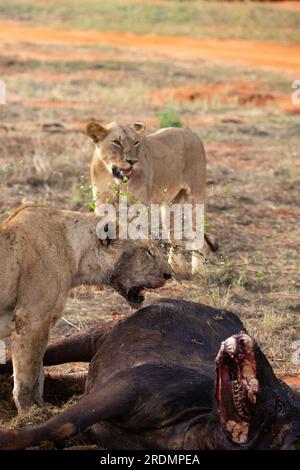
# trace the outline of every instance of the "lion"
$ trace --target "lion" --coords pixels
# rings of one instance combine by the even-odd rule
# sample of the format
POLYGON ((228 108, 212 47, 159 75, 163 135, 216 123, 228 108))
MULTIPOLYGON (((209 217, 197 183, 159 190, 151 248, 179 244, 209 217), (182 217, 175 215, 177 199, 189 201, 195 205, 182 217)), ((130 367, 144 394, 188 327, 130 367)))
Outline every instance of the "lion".
POLYGON ((14 377, 14 385, 13 396, 18 412, 22 413, 34 404, 43 404, 43 356, 47 345, 50 329, 62 315, 70 289, 80 285, 110 286, 122 295, 132 306, 141 304, 144 300, 143 288, 160 288, 171 275, 171 270, 161 251, 151 240, 129 240, 113 239, 108 235, 106 239, 98 238, 97 233, 105 227, 101 227, 102 221, 92 212, 86 214, 33 205, 19 207, 0 227, 0 253, 1 261, 0 282, 2 287, 0 297, 0 339, 11 336, 14 377))
MULTIPOLYGON (((166 128, 149 135, 145 134, 145 124, 139 121, 131 125, 123 125, 113 122, 106 124, 98 122, 87 123, 86 132, 95 145, 90 171, 93 194, 96 205, 96 213, 99 206, 111 200, 112 188, 116 184, 126 183, 127 193, 134 196, 134 199, 146 205, 167 203, 182 204, 192 204, 194 209, 196 204, 204 203, 205 197, 206 165, 206 157, 204 147, 200 138, 188 128, 166 128)), ((187 274, 185 256, 177 249, 177 254, 171 256, 171 264, 176 272, 180 266, 181 272, 187 274)), ((195 246, 195 251, 192 257, 192 273, 198 272, 201 264, 201 256, 199 256, 202 246, 195 246)), ((188 243, 184 241, 180 243, 174 242, 177 247, 186 247, 188 243)), ((214 252, 214 244, 204 235, 210 247, 214 252)), ((165 218, 165 214, 163 209, 161 218, 165 218)))

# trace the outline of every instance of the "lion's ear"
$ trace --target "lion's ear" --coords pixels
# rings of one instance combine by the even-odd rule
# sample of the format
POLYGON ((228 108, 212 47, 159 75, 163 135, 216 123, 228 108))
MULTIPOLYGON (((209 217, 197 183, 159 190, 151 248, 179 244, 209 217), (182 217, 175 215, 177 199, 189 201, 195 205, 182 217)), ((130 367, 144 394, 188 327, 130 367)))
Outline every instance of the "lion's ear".
POLYGON ((105 138, 109 132, 109 131, 105 126, 105 125, 94 121, 89 123, 88 123, 86 127, 86 134, 91 138, 94 143, 98 143, 99 142, 105 138))
POLYGON ((137 134, 143 134, 145 131, 146 127, 145 123, 141 121, 138 121, 136 122, 131 126, 135 131, 137 134))

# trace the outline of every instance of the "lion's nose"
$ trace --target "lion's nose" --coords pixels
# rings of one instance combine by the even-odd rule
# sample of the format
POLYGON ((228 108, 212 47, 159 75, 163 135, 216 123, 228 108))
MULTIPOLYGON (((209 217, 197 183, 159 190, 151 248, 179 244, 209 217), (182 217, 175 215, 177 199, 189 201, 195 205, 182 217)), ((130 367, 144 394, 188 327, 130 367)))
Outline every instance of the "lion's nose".
POLYGON ((167 272, 165 272, 164 271, 163 276, 165 280, 169 280, 172 276, 171 273, 167 272))
POLYGON ((128 159, 126 160, 127 162, 128 163, 132 165, 134 165, 135 164, 137 160, 128 159))

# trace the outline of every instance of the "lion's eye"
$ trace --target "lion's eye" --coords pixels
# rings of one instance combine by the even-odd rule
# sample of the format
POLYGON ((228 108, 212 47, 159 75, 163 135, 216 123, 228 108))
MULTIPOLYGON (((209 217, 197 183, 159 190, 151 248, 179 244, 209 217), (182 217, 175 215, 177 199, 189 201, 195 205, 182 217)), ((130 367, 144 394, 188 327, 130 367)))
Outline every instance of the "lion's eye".
POLYGON ((138 142, 137 140, 134 144, 135 147, 138 147, 140 144, 139 140, 138 142))
POLYGON ((152 253, 150 249, 145 247, 142 248, 143 253, 147 255, 148 256, 152 257, 152 253))
POLYGON ((119 140, 115 140, 111 142, 114 144, 112 145, 116 145, 115 146, 120 148, 121 146, 122 148, 122 145, 120 141, 119 140))

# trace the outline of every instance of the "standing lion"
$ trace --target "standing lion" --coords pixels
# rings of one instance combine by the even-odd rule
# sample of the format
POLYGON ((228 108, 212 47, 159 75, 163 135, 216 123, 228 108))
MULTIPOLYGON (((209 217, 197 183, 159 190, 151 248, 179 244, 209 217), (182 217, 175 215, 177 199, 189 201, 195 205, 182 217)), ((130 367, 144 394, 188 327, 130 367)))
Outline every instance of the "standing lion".
MULTIPOLYGON (((86 129, 87 134, 95 144, 95 149, 91 166, 91 179, 94 198, 96 202, 96 212, 101 204, 105 204, 111 199, 112 189, 117 185, 121 188, 126 187, 127 193, 145 205, 156 204, 165 204, 165 208, 170 204, 192 204, 193 208, 198 204, 203 204, 205 197, 206 165, 205 151, 201 139, 188 128, 166 128, 149 135, 145 135, 145 124, 141 122, 136 122, 132 125, 123 126, 115 122, 105 124, 98 122, 90 122, 86 129)), ((190 270, 194 273, 200 270, 201 260, 199 253, 202 247, 202 243, 193 244, 192 266, 188 268, 186 257, 184 253, 190 243, 183 237, 182 241, 176 240, 172 243, 176 246, 169 261, 176 272, 180 271, 185 277, 190 270)), ((214 245, 205 237, 210 247, 214 250, 214 245)), ((162 209, 162 219, 166 215, 162 209)), ((192 221, 195 225, 195 213, 192 221)))

